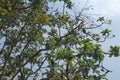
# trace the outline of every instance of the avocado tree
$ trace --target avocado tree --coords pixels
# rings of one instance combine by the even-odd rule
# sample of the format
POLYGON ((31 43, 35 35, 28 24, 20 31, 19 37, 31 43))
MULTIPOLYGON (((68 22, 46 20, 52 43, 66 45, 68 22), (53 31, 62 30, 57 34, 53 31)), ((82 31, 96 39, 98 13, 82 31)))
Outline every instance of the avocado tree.
POLYGON ((105 52, 102 50, 100 42, 104 42, 107 38, 115 37, 109 33, 112 31, 108 29, 106 29, 101 25, 107 24, 111 24, 111 20, 106 20, 103 16, 96 19, 85 13, 91 9, 91 7, 86 5, 86 6, 80 9, 78 9, 78 13, 71 13, 73 10, 74 5, 72 0, 1 0, 0 3, 0 59, 0 80, 7 80, 5 79, 12 80, 98 80, 105 79, 107 80, 106 75, 111 70, 106 69, 102 63, 104 59, 105 55, 107 55, 111 57, 114 56, 116 57, 119 56, 119 47, 117 46, 111 46, 109 51, 105 52), (59 5, 59 7, 57 6, 55 5, 59 5))

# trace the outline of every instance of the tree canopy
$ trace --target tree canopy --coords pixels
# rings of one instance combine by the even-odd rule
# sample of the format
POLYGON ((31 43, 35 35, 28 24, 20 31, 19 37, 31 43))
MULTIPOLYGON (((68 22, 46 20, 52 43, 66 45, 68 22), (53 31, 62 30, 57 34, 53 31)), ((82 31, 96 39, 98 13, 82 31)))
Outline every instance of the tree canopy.
POLYGON ((5 79, 12 80, 99 80, 103 79, 107 80, 106 75, 108 72, 112 72, 108 69, 106 69, 102 63, 106 55, 110 57, 114 56, 117 57, 119 56, 119 46, 110 46, 110 50, 107 52, 103 51, 101 47, 102 46, 100 43, 105 41, 108 38, 114 37, 115 36, 111 34, 111 30, 108 29, 103 27, 104 24, 111 24, 112 21, 106 19, 102 16, 98 17, 98 19, 96 19, 87 14, 86 12, 94 8, 90 8, 92 7, 87 5, 85 7, 78 9, 78 12, 75 12, 71 13, 73 10, 74 5, 73 0, 1 0, 0 3, 0 42, 1 40, 0 49, 0 80, 7 80, 5 79), (60 6, 55 6, 58 5, 60 6))

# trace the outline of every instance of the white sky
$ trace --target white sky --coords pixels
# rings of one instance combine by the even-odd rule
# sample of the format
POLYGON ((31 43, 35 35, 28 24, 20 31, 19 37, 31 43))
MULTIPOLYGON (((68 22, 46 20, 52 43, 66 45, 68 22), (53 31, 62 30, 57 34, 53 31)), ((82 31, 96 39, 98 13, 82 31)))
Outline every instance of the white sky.
POLYGON ((114 16, 119 14, 120 12, 120 0, 89 0, 92 5, 98 8, 95 9, 99 9, 96 11, 100 11, 99 12, 109 16, 114 16))
MULTIPOLYGON (((108 49, 110 45, 116 45, 120 46, 120 26, 119 28, 120 22, 120 0, 88 0, 89 1, 89 5, 90 3, 93 7, 94 8, 93 13, 100 15, 106 15, 104 16, 113 20, 111 21, 113 21, 111 26, 109 27, 108 28, 112 30, 112 33, 116 35, 116 37, 112 39, 110 39, 103 43, 103 48, 104 50, 108 49)), ((119 80, 120 78, 120 57, 118 58, 110 58, 106 57, 104 62, 104 66, 113 71, 113 72, 108 74, 107 76, 108 80, 119 80)), ((81 1, 81 3, 87 1, 87 0, 76 0, 76 4, 77 3, 81 1)))
MULTIPOLYGON (((119 22, 120 24, 120 0, 89 0, 94 7, 95 11, 96 12, 100 14, 104 14, 106 18, 107 17, 108 17, 113 20, 113 22, 111 26, 108 28, 112 30, 113 34, 114 34, 117 36, 114 38, 106 41, 103 46, 105 50, 106 48, 107 50, 110 45, 119 45, 120 47, 120 29, 119 24, 120 26, 119 22)), ((104 62, 104 65, 109 69, 113 71, 112 73, 109 73, 107 77, 108 77, 108 80, 119 80, 120 78, 119 74, 120 72, 120 57, 118 58, 109 58, 107 57, 104 62)))

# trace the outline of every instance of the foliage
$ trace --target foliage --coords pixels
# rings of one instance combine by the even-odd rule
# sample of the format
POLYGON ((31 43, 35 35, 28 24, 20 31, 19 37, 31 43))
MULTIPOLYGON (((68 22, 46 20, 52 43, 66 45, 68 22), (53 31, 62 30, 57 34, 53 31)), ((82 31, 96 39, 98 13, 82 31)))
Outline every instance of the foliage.
POLYGON ((111 24, 111 20, 106 20, 103 16, 98 19, 99 20, 94 20, 88 15, 84 13, 90 9, 90 7, 84 7, 79 13, 75 14, 72 14, 75 16, 71 16, 70 11, 72 11, 73 6, 74 6, 72 1, 70 0, 1 0, 0 5, 0 41, 4 43, 0 43, 0 80, 6 80, 4 79, 8 78, 11 80, 31 80, 29 79, 36 80, 91 80, 97 80, 106 79, 106 74, 110 71, 103 66, 102 62, 104 59, 105 55, 109 55, 111 57, 113 56, 118 57, 119 55, 119 47, 117 46, 111 46, 109 51, 105 52, 101 49, 101 45, 100 44, 95 42, 103 42, 108 38, 112 37, 111 33, 110 35, 111 30, 106 29, 102 28, 103 23, 104 24, 111 24), (92 31, 95 29, 99 29, 100 33, 92 31), (63 7, 57 7, 53 5, 60 5, 63 7))

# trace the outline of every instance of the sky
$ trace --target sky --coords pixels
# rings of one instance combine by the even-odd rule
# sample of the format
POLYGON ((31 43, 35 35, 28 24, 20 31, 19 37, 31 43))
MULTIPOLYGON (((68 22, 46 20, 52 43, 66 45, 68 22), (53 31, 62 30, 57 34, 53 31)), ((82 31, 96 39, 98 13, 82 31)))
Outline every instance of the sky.
MULTIPOLYGON (((117 37, 113 38, 107 40, 103 43, 100 43, 104 46, 103 47, 102 46, 103 50, 108 51, 109 47, 112 45, 116 45, 120 46, 120 34, 119 36, 120 32, 119 26, 120 24, 119 25, 120 21, 119 23, 120 19, 120 0, 92 0, 88 0, 89 1, 88 4, 88 5, 92 5, 93 7, 93 11, 90 11, 91 15, 92 13, 99 16, 100 14, 100 16, 104 16, 108 19, 112 19, 112 24, 107 26, 107 28, 110 28, 108 29, 112 30, 112 34, 117 35, 115 36, 117 37)), ((105 59, 103 63, 106 68, 112 71, 112 72, 107 74, 107 76, 108 80, 119 80, 120 78, 120 57, 116 58, 115 57, 109 58, 110 57, 105 57, 105 59)), ((88 1, 86 0, 73 0, 76 5, 77 6, 73 9, 76 9, 73 11, 76 11, 80 9, 82 5, 83 6, 84 6, 86 1, 88 1)), ((107 25, 103 26, 104 27, 106 27, 106 26, 107 25)))
MULTIPOLYGON (((114 45, 120 46, 120 23, 119 25, 120 21, 120 0, 88 0, 88 4, 93 6, 93 11, 89 12, 92 14, 92 13, 98 16, 105 16, 105 18, 110 19, 112 19, 112 24, 107 26, 107 28, 110 28, 108 29, 112 30, 112 34, 113 34, 117 37, 106 40, 104 43, 100 43, 104 46, 103 47, 102 46, 103 50, 108 51, 109 47, 109 46, 114 45)), ((108 58, 110 57, 105 57, 105 59, 103 63, 106 68, 112 71, 110 74, 109 72, 107 76, 108 80, 119 80, 120 78, 119 73, 120 75, 120 57, 114 58, 116 57, 108 58)), ((87 0, 76 0, 75 3, 77 7, 76 8, 77 11, 79 8, 78 6, 83 6, 84 4, 87 0)), ((107 25, 103 26, 104 27, 106 27, 106 26, 107 25)))
MULTIPOLYGON (((116 45, 120 46, 120 23, 119 25, 120 21, 120 0, 89 0, 90 4, 93 5, 94 9, 94 11, 96 14, 100 14, 103 15, 109 19, 112 19, 112 23, 108 28, 112 30, 112 33, 116 35, 116 37, 112 39, 110 39, 104 42, 103 44, 103 48, 104 50, 109 48, 110 45, 116 45)), ((113 71, 113 72, 108 74, 107 76, 108 80, 119 80, 120 78, 119 73, 120 75, 120 57, 116 58, 114 57, 112 58, 106 57, 104 61, 104 66, 113 71)))
MULTIPOLYGON (((119 25, 120 21, 120 0, 89 0, 89 4, 90 4, 92 5, 94 9, 93 12, 94 14, 103 15, 109 19, 112 19, 112 23, 111 26, 110 24, 108 28, 112 30, 112 33, 116 35, 116 37, 105 41, 103 44, 103 48, 104 50, 108 50, 109 46, 112 45, 116 45, 120 46, 120 23, 119 25)), ((106 57, 103 63, 104 63, 104 66, 114 72, 108 74, 107 76, 108 80, 119 80, 120 78, 120 74, 119 76, 120 72, 120 57, 118 58, 113 57, 113 58, 106 57)), ((82 1, 86 2, 86 0, 77 0, 75 2, 76 4, 77 2, 78 6, 80 1, 82 2, 82 1)))

